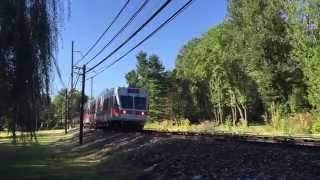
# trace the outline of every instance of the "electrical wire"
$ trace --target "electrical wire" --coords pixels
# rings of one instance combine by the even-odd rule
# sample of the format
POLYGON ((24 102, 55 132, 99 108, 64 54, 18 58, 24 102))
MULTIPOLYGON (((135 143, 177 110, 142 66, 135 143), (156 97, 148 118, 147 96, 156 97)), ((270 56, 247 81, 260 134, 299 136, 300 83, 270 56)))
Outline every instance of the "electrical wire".
POLYGON ((51 56, 53 60, 54 65, 58 75, 58 77, 62 86, 65 88, 66 88, 66 86, 62 78, 61 73, 59 66, 55 57, 51 55, 51 56))
POLYGON ((85 64, 87 65, 91 62, 105 50, 119 35, 130 25, 143 9, 148 3, 151 0, 145 0, 143 4, 139 7, 137 11, 134 12, 134 13, 126 23, 117 33, 101 50, 93 57, 85 64))
POLYGON ((189 7, 194 0, 190 0, 185 4, 177 11, 164 22, 156 29, 147 36, 141 41, 132 48, 129 50, 124 54, 120 57, 105 67, 99 69, 97 73, 89 78, 87 80, 93 77, 95 77, 103 72, 107 69, 111 67, 111 66, 115 64, 125 57, 134 50, 141 45, 146 41, 149 39, 166 25, 172 21, 173 20, 186 9, 189 7))
POLYGON ((120 16, 124 10, 128 5, 130 1, 131 0, 127 0, 125 4, 124 4, 120 10, 114 18, 109 25, 105 30, 99 37, 95 42, 82 57, 76 64, 80 63, 95 47, 101 40, 103 37, 109 30, 112 26, 117 20, 120 16))
POLYGON ((76 74, 78 75, 77 76, 76 81, 73 88, 71 89, 76 89, 78 81, 79 81, 80 76, 80 72, 76 74))
POLYGON ((100 61, 95 65, 87 70, 86 73, 91 71, 95 68, 101 64, 109 58, 121 48, 126 44, 134 37, 148 24, 169 4, 173 0, 166 0, 166 2, 154 13, 153 14, 147 21, 138 28, 135 32, 131 34, 129 38, 127 39, 119 46, 114 50, 107 56, 100 61))

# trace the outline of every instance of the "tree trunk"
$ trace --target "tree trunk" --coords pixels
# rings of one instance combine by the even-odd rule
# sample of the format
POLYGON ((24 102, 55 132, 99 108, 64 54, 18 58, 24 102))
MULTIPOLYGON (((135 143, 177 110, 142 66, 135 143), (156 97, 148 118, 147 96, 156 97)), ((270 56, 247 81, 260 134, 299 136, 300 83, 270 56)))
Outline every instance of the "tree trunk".
POLYGON ((214 120, 217 124, 219 122, 218 119, 217 113, 215 108, 213 112, 214 114, 214 120))
POLYGON ((244 118, 246 125, 247 127, 248 125, 247 113, 247 109, 245 105, 242 105, 242 106, 244 113, 244 118))
POLYGON ((240 116, 241 119, 244 120, 244 116, 241 108, 239 107, 241 106, 236 105, 238 106, 236 106, 239 112, 240 116))
POLYGON ((234 128, 236 126, 236 122, 234 109, 235 108, 231 107, 232 113, 232 121, 234 128))
POLYGON ((219 120, 220 122, 218 123, 222 124, 223 122, 223 116, 222 112, 223 114, 220 102, 218 105, 218 110, 219 120))

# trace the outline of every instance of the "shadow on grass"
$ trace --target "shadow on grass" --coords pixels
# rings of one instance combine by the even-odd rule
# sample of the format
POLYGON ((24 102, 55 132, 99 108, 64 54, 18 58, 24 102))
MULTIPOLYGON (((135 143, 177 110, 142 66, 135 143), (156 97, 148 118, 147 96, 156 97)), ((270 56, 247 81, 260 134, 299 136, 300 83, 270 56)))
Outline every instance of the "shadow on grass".
POLYGON ((119 155, 145 142, 146 138, 138 134, 132 136, 127 134, 98 131, 96 132, 86 133, 84 141, 85 143, 81 146, 78 145, 78 134, 74 133, 67 138, 61 138, 62 134, 46 135, 38 136, 38 141, 20 140, 15 143, 11 142, 10 137, 0 139, 0 179, 55 179, 58 177, 64 179, 126 179, 129 177, 135 179, 139 173, 138 167, 130 166, 126 167, 127 164, 125 156, 119 155), (115 165, 112 170, 106 170, 100 165, 105 163, 115 165))
POLYGON ((320 166, 319 149, 288 147, 284 146, 234 142, 204 141, 188 139, 149 136, 138 132, 86 131, 83 146, 78 146, 78 135, 75 130, 68 138, 61 138, 61 134, 50 135, 38 137, 39 143, 22 143, 12 144, 8 142, 0 144, 0 179, 105 179, 165 179, 178 178, 187 179, 200 176, 206 179, 255 178, 259 179, 259 176, 268 177, 272 179, 278 179, 282 177, 293 178, 301 177, 305 178, 320 177, 320 166))

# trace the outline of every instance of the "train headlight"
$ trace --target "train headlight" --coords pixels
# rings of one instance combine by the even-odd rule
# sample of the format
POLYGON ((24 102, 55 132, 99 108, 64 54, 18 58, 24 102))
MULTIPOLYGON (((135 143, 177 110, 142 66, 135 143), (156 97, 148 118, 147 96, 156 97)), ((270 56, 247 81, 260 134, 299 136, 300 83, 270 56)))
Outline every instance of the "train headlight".
POLYGON ((143 112, 141 112, 141 115, 144 116, 146 114, 143 112))

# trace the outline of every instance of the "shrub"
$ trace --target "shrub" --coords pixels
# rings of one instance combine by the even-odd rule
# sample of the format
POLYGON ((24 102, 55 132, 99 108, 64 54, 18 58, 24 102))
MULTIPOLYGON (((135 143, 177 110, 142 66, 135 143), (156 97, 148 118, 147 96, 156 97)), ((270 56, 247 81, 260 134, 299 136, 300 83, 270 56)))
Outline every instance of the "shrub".
POLYGON ((189 131, 191 128, 190 121, 187 119, 179 119, 175 120, 164 120, 159 122, 157 121, 149 121, 145 126, 145 128, 158 129, 156 130, 167 131, 189 131))
POLYGON ((284 106, 279 104, 273 103, 272 103, 269 109, 270 113, 271 113, 271 117, 270 122, 271 125, 275 131, 283 130, 285 126, 285 110, 284 106))
POLYGON ((233 126, 231 118, 227 118, 224 123, 224 127, 229 131, 231 131, 233 126))
POLYGON ((207 133, 214 133, 216 130, 217 125, 218 127, 217 122, 211 121, 205 120, 207 121, 203 121, 198 124, 194 125, 191 126, 192 130, 192 131, 196 132, 207 133))
POLYGON ((313 122, 312 129, 312 133, 315 134, 320 134, 320 120, 317 120, 314 124, 313 122))
POLYGON ((298 113, 289 117, 287 121, 287 125, 286 129, 291 133, 298 134, 308 134, 312 132, 312 128, 314 123, 314 117, 312 114, 308 113, 298 113))

